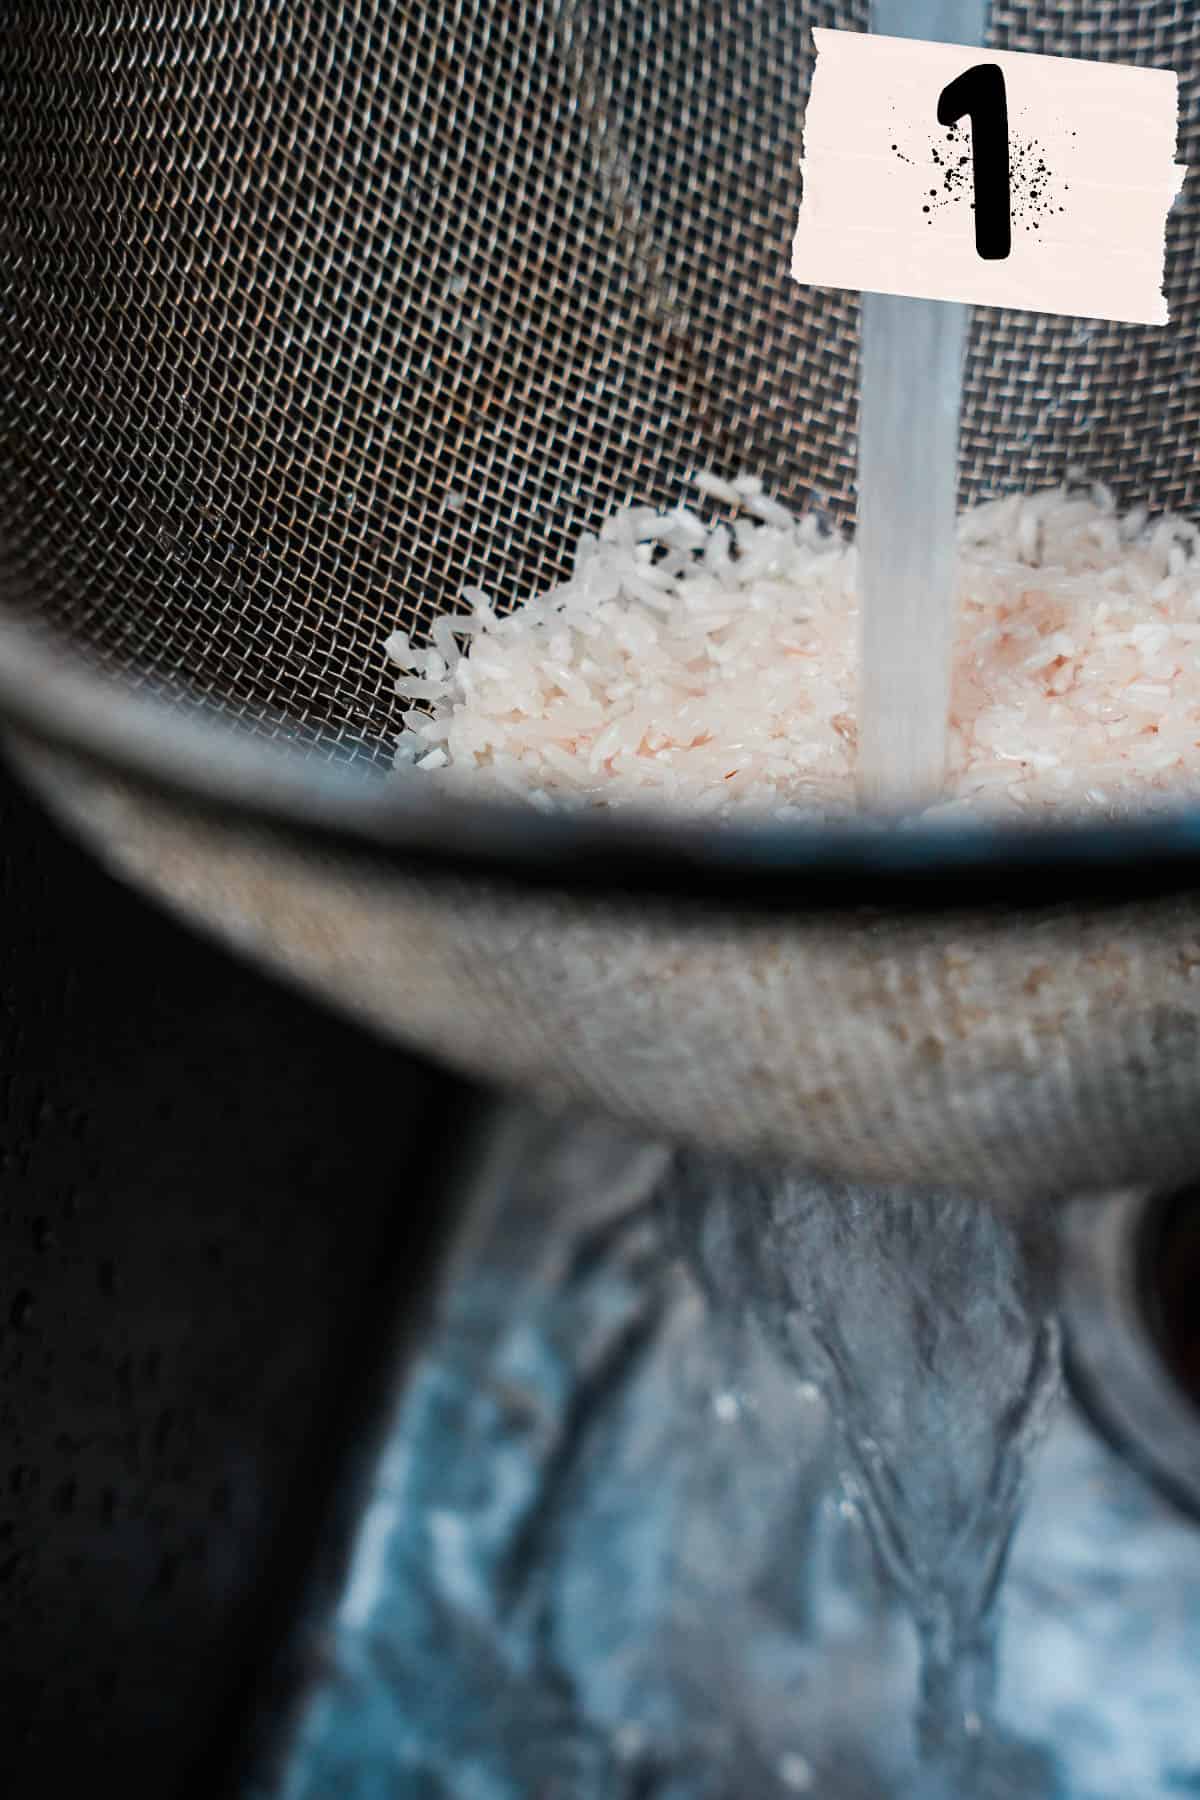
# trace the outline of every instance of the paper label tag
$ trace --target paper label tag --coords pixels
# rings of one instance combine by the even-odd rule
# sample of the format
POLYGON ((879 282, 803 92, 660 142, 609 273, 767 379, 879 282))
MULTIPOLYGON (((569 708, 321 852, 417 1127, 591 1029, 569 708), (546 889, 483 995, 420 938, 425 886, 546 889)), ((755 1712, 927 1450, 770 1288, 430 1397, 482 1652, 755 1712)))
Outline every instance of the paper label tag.
POLYGON ((1188 171, 1175 162, 1179 80, 1170 71, 816 28, 816 61, 804 127, 803 196, 793 248, 792 275, 807 284, 1157 325, 1169 322, 1163 288, 1166 218, 1188 171))

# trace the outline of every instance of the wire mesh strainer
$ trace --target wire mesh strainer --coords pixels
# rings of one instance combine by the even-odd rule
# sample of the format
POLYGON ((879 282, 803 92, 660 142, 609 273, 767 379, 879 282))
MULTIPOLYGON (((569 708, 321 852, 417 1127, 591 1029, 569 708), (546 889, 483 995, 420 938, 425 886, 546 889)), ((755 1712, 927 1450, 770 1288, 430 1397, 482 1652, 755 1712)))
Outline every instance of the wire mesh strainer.
MULTIPOLYGON (((620 500, 673 501, 697 464, 759 472, 784 498, 853 517, 857 299, 793 286, 786 271, 814 25, 864 28, 866 4, 591 0, 413 6, 390 0, 178 0, 14 1, 3 24, 3 253, 0 698, 21 764, 109 857, 198 918, 383 1028, 475 1070, 638 1117, 656 1129, 856 1175, 1032 1192, 1165 1174, 1200 1156, 1200 834, 1195 821, 1033 840, 987 831, 896 840, 741 830, 722 837, 465 805, 383 777, 397 723, 380 641, 399 623, 421 638, 467 583, 483 581, 504 604, 563 573, 574 539, 620 500)), ((1056 481, 1074 463, 1131 502, 1194 510, 1200 236, 1188 189, 1168 229, 1169 330, 997 312, 976 318, 966 382, 961 469, 963 499, 1056 481)), ((1174 67, 1181 76, 1181 162, 1200 161, 1200 17, 1174 1, 1072 4, 994 7, 990 38, 1003 47, 1174 67)))

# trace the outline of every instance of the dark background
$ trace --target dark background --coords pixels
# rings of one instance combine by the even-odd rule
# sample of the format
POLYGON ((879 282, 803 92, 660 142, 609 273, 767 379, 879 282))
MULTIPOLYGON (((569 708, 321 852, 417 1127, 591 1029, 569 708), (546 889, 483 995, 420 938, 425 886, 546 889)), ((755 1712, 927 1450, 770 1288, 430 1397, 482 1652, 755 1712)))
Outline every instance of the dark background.
POLYGON ((448 1156, 478 1100, 468 1089, 347 1026, 225 956, 106 875, 49 820, 0 766, 0 1790, 11 1800, 75 1785, 158 1795, 216 1791, 218 1771, 234 1766, 253 1679, 285 1624, 350 1436, 383 1323, 428 1286, 429 1257, 446 1210, 448 1156))

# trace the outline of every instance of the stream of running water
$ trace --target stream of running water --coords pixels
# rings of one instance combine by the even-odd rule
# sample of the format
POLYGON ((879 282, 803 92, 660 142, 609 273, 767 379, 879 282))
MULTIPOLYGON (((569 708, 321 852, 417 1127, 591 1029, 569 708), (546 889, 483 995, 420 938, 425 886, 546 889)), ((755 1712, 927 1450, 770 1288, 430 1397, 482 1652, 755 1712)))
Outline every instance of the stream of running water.
MULTIPOLYGON (((957 459, 959 420, 969 307, 942 302, 867 292, 861 310, 857 541, 860 601, 859 734, 859 796, 872 809, 895 813, 936 800, 945 776, 951 660, 955 630, 957 459)), ((982 45, 987 21, 987 0, 871 0, 870 30, 889 36, 982 45)))

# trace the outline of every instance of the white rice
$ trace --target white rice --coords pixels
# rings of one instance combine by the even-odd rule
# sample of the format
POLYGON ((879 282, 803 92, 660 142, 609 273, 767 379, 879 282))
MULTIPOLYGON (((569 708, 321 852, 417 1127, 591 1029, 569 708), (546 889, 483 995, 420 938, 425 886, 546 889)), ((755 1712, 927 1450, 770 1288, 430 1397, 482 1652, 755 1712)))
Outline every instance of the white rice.
MULTIPOLYGON (((834 819, 855 811, 857 611, 854 546, 808 517, 795 519, 753 479, 701 475, 694 485, 707 500, 738 510, 734 520, 707 524, 689 509, 626 508, 579 542, 571 578, 501 618, 477 588, 463 594, 472 612, 442 619, 424 649, 397 631, 383 648, 404 673, 395 685, 405 704, 396 761, 453 782, 556 804, 658 803, 718 819, 751 806, 779 817, 834 819)), ((1200 775, 1200 531, 1185 520, 1118 514, 1110 493, 1098 487, 1083 491, 1059 488, 977 506, 959 520, 960 625, 953 674, 947 789, 935 814, 1024 812, 1049 806, 1115 815, 1168 803, 1200 775)))

